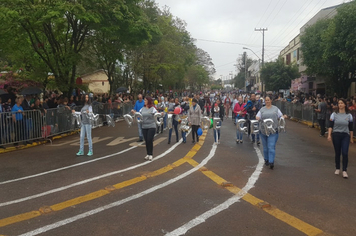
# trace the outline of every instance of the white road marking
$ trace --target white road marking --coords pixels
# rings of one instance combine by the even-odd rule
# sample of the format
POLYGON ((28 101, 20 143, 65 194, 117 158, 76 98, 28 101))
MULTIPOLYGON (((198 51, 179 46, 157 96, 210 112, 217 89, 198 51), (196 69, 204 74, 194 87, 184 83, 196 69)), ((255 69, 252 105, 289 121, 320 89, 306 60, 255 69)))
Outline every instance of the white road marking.
MULTIPOLYGON (((165 137, 161 137, 163 138, 159 138, 155 140, 154 139, 153 145, 154 147, 161 143, 162 142, 168 138, 165 137)), ((143 147, 145 147, 147 146, 143 143, 135 142, 128 144, 131 146, 143 147)))
MULTIPOLYGON (((138 146, 134 146, 124 150, 117 153, 112 154, 102 157, 96 158, 92 160, 64 167, 48 171, 40 173, 33 175, 28 176, 10 180, 6 181, 0 182, 0 185, 16 182, 23 180, 25 180, 41 176, 68 169, 83 165, 98 161, 112 157, 118 155, 122 154, 133 149, 137 147, 138 146)), ((67 144, 74 142, 75 141, 70 141, 68 142, 64 143, 67 144)), ((158 134, 154 135, 157 136, 157 135, 158 134)), ((143 143, 144 142, 140 143, 143 144, 143 143)), ((127 139, 130 140, 132 139, 127 139)))
POLYGON ((137 147, 131 147, 129 148, 124 150, 117 153, 112 154, 102 157, 94 159, 89 161, 83 162, 76 164, 60 168, 44 172, 33 175, 20 178, 16 179, 8 180, 9 181, 0 182, 0 185, 16 182, 23 180, 29 179, 45 175, 52 173, 57 172, 68 169, 83 165, 87 164, 112 157, 118 155, 122 154, 135 148, 137 147))
POLYGON ((93 215, 112 208, 119 206, 123 204, 139 198, 172 184, 186 177, 195 172, 203 166, 207 164, 208 162, 215 154, 217 147, 216 145, 213 145, 211 150, 209 154, 199 165, 188 171, 168 181, 153 187, 142 192, 129 197, 95 209, 75 216, 40 228, 34 230, 20 235, 18 236, 32 236, 36 235, 41 234, 50 230, 61 227, 79 220, 93 215))
MULTIPOLYGON (((146 161, 140 164, 133 166, 120 170, 112 172, 95 177, 89 179, 74 183, 69 185, 54 189, 41 193, 11 201, 0 203, 0 207, 6 206, 26 201, 30 200, 44 196, 58 192, 74 187, 89 183, 90 182, 94 181, 111 176, 115 175, 144 166, 149 164, 165 156, 171 152, 179 145, 182 143, 182 138, 181 140, 163 153, 156 157, 154 157, 153 161, 146 161)), ((131 149, 135 148, 136 147, 132 147, 131 149)), ((127 148, 126 151, 128 150, 127 148)))
POLYGON ((126 139, 123 137, 119 137, 117 138, 109 143, 109 144, 106 145, 109 146, 115 146, 120 144, 123 143, 131 141, 136 139, 138 138, 134 138, 126 139))
POLYGON ((257 166, 255 170, 248 180, 247 184, 243 187, 239 193, 230 198, 226 201, 212 209, 198 216, 194 219, 190 221, 182 226, 169 233, 166 234, 166 236, 175 236, 182 235, 186 234, 189 230, 195 227, 200 224, 204 223, 206 220, 227 209, 232 205, 237 202, 239 202, 242 197, 252 188, 253 188, 259 177, 262 171, 264 162, 264 159, 262 155, 260 150, 256 147, 254 147, 255 150, 257 154, 259 161, 257 166))
MULTIPOLYGON (((113 138, 111 137, 106 137, 102 138, 98 137, 94 137, 93 136, 92 141, 93 144, 107 140, 113 138)), ((80 146, 80 141, 76 141, 75 143, 71 144, 71 146, 80 146)), ((85 146, 88 146, 88 144, 89 143, 85 142, 85 146)))

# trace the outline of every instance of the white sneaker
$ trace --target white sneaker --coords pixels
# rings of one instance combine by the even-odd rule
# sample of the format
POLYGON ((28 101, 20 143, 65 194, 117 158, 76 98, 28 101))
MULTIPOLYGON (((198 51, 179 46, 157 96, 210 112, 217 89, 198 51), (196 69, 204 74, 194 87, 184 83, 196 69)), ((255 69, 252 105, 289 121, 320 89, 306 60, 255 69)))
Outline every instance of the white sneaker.
POLYGON ((147 160, 149 159, 149 155, 147 155, 147 157, 146 155, 144 159, 147 160))
POLYGON ((154 156, 150 155, 148 156, 148 160, 152 161, 153 157, 154 156))
POLYGON ((238 139, 235 141, 238 143, 241 141, 238 139))
POLYGON ((348 177, 348 175, 346 171, 343 171, 343 178, 347 179, 348 177))
POLYGON ((335 175, 339 175, 340 174, 340 170, 338 169, 336 169, 335 174, 335 175))

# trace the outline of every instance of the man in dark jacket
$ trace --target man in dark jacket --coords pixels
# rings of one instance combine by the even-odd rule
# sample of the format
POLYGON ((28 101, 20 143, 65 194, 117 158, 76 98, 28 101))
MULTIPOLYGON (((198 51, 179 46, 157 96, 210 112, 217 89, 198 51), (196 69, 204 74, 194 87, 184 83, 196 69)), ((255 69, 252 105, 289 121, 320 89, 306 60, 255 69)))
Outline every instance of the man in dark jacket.
MULTIPOLYGON (((247 107, 246 111, 247 111, 249 123, 248 128, 248 133, 250 136, 251 132, 250 121, 252 120, 256 120, 256 116, 259 111, 262 107, 262 105, 260 101, 256 100, 256 96, 253 92, 250 96, 250 101, 252 102, 252 106, 247 107)), ((255 135, 256 137, 258 146, 260 144, 259 135, 260 134, 253 134, 251 135, 252 139, 252 143, 255 143, 255 135)))

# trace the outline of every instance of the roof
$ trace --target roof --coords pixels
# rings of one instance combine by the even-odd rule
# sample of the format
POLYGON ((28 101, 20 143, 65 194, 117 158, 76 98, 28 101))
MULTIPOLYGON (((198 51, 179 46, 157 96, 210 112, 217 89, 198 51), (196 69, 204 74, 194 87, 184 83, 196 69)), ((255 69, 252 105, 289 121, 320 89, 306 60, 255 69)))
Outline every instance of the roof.
POLYGON ((96 70, 89 73, 87 73, 81 76, 82 77, 90 76, 90 75, 100 72, 106 73, 104 72, 107 70, 101 69, 97 70, 96 70))

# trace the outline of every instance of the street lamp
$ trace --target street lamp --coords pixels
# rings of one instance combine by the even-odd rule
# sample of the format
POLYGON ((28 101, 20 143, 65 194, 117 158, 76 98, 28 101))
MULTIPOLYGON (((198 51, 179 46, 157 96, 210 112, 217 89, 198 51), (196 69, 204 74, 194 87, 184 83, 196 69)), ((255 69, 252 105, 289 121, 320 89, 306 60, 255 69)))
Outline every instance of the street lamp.
MULTIPOLYGON (((242 49, 249 50, 256 55, 259 59, 260 60, 261 60, 259 56, 251 49, 246 47, 242 47, 244 48, 242 49)), ((261 82, 262 92, 263 90, 263 84, 262 80, 260 80, 261 82)), ((263 66, 263 59, 262 61, 262 68, 263 66)), ((257 84, 257 81, 256 82, 257 84)))
POLYGON ((253 53, 261 60, 259 56, 252 50, 250 48, 244 47, 243 48, 243 49, 248 50, 249 50, 253 53))

